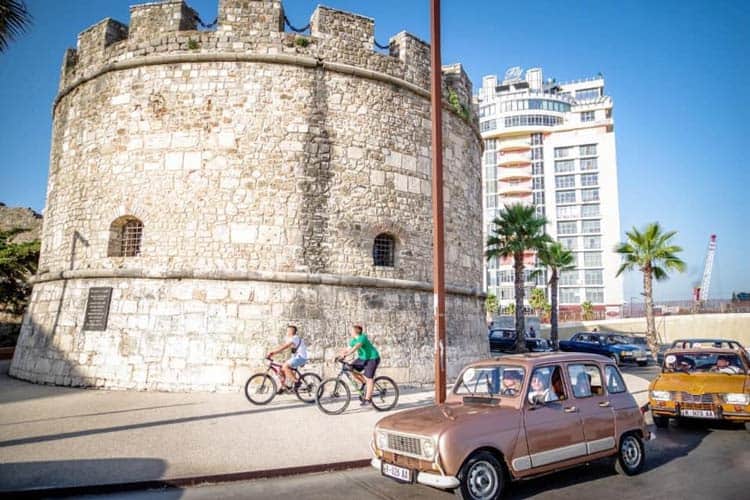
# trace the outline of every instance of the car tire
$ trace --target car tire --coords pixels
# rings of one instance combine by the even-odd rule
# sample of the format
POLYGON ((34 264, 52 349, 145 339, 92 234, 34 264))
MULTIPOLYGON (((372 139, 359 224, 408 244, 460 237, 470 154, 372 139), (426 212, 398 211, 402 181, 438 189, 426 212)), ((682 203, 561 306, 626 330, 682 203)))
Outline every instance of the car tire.
POLYGON ((750 422, 745 422, 744 426, 745 426, 746 431, 750 432, 750 422))
POLYGON ((637 362, 638 366, 643 367, 647 366, 648 364, 647 360, 642 362, 637 362))
POLYGON ((667 416, 663 416, 653 415, 653 419, 654 425, 658 428, 667 428, 669 424, 669 417, 667 416))
POLYGON ((622 436, 620 440, 615 468, 618 474, 632 476, 641 472, 645 463, 645 448, 642 440, 636 433, 629 433, 622 436))
POLYGON ((618 367, 620 364, 620 359, 619 355, 615 353, 611 353, 609 356, 609 357, 618 367))
POLYGON ((495 500, 501 498, 506 486, 507 480, 503 464, 491 453, 487 451, 478 451, 471 455, 462 466, 459 472, 458 477, 460 484, 454 491, 456 497, 463 500, 495 500))

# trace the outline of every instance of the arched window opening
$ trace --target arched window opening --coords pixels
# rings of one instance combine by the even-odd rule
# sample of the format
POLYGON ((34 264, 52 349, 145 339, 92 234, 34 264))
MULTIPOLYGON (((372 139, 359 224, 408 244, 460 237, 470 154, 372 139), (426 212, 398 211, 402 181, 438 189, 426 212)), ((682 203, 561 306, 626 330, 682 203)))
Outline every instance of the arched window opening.
POLYGON ((373 262, 375 266, 394 267, 395 247, 395 239, 393 236, 383 233, 375 237, 373 247, 373 262))
POLYGON ((108 256, 113 257, 132 257, 141 255, 141 247, 143 231, 143 223, 135 217, 129 216, 125 216, 117 219, 113 222, 110 228, 110 238, 108 252, 108 256))

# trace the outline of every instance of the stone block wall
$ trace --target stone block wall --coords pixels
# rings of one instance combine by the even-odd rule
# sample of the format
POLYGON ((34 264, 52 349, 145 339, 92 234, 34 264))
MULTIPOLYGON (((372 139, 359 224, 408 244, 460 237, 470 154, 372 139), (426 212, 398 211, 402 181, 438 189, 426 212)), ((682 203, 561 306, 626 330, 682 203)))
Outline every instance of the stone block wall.
MULTIPOLYGON (((65 53, 60 92, 55 102, 50 167, 39 274, 12 371, 17 376, 43 382, 146 389, 214 389, 235 387, 262 350, 279 340, 284 325, 292 320, 313 334, 320 363, 330 362, 347 325, 362 321, 389 353, 382 366, 401 381, 426 381, 431 378, 432 326, 431 268, 432 250, 429 71, 429 46, 404 32, 391 39, 391 55, 372 51, 373 20, 319 6, 313 15, 309 45, 296 44, 297 35, 282 33, 283 5, 275 0, 221 0, 216 32, 195 31, 195 13, 181 1, 134 6, 130 27, 108 19, 81 33, 77 51, 65 53), (91 286, 113 286, 111 322, 105 332, 83 331, 86 290, 91 286), (138 218, 143 228, 139 256, 110 257, 113 222, 127 218, 138 218), (373 240, 380 232, 390 234, 396 241, 395 266, 374 266, 373 240), (144 357, 149 348, 181 353, 195 341, 191 361, 180 354, 144 357), (219 379, 203 384, 205 373, 218 373, 216 366, 229 367, 219 379), (263 303, 238 290, 274 298, 263 303)), ((475 118, 462 116, 445 103, 444 139, 446 258, 452 369, 487 352, 481 297, 482 265, 480 143, 475 118)), ((446 68, 445 84, 468 100, 471 84, 460 66, 446 68)))

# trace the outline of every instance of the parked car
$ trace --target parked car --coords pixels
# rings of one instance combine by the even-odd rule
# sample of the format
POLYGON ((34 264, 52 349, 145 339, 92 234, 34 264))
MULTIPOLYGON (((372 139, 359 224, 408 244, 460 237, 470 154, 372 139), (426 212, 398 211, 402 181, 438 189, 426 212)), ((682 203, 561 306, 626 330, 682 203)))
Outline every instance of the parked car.
MULTIPOLYGON (((491 350, 496 351, 512 351, 515 346, 517 336, 515 330, 511 329, 495 329, 489 331, 488 338, 491 350)), ((526 345, 528 351, 535 352, 543 352, 552 351, 551 346, 546 339, 538 338, 530 338, 526 336, 526 345)))
POLYGON ((649 358, 655 362, 657 361, 657 353, 655 353, 649 348, 648 341, 645 335, 629 334, 628 337, 630 344, 637 346, 643 350, 647 351, 649 358))
POLYGON ((692 417, 697 418, 743 422, 749 431, 750 415, 750 358, 744 349, 701 347, 678 347, 666 351, 661 373, 649 386, 649 406, 652 412, 654 422, 657 427, 667 427, 670 418, 692 417))
POLYGON ((636 362, 640 366, 647 366, 649 353, 641 346, 632 344, 628 336, 617 334, 606 334, 598 333, 582 332, 574 335, 568 340, 559 341, 560 350, 572 352, 584 352, 598 354, 608 357, 618 364, 625 362, 636 362))
POLYGON ((445 403, 401 412, 381 419, 375 426, 372 444, 373 457, 370 464, 387 477, 407 483, 418 483, 454 491, 458 497, 470 499, 495 499, 500 497, 510 481, 528 478, 607 457, 617 457, 616 466, 619 472, 629 475, 637 474, 644 467, 645 453, 643 441, 651 437, 638 404, 629 392, 617 367, 610 359, 588 353, 531 353, 472 363, 463 369, 445 403))

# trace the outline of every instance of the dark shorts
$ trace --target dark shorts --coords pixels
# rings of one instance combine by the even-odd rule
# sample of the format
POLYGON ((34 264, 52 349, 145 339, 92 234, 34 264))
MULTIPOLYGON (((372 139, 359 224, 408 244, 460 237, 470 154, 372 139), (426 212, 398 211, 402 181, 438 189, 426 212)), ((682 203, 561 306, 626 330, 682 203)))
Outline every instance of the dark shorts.
POLYGON ((378 366, 380 362, 380 358, 373 359, 369 360, 362 360, 358 358, 353 361, 351 365, 354 371, 360 372, 367 378, 372 379, 378 366))

